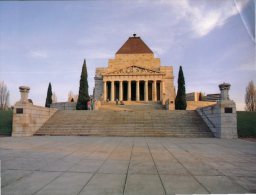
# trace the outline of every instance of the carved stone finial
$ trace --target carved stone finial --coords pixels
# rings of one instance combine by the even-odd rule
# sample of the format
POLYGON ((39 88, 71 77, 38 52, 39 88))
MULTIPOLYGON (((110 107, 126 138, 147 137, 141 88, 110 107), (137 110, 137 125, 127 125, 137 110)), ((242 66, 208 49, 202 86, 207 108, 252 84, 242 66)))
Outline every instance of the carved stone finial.
POLYGON ((20 89, 21 97, 20 102, 24 103, 29 102, 28 99, 28 95, 30 88, 27 86, 20 86, 19 89, 20 89))
POLYGON ((219 88, 221 92, 221 100, 231 100, 229 98, 229 94, 230 86, 232 86, 228 83, 223 82, 223 83, 219 85, 219 88))

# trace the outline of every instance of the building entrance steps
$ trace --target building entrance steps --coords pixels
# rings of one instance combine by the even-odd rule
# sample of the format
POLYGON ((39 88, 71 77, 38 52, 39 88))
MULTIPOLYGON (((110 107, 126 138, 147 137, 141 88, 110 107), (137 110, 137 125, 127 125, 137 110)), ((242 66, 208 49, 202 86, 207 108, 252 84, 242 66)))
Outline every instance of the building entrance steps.
POLYGON ((134 136, 169 137, 214 137, 207 126, 197 113, 196 111, 177 111, 155 110, 142 111, 140 110, 122 111, 100 110, 98 111, 57 111, 39 130, 35 135, 70 135, 85 136, 89 135, 108 136, 134 136))

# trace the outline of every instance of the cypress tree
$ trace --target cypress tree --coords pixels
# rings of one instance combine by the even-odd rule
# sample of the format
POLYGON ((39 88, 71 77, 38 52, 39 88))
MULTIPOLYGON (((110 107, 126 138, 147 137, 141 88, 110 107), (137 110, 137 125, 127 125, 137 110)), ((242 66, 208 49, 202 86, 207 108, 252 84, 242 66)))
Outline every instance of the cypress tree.
POLYGON ((84 59, 84 61, 81 74, 80 81, 79 93, 76 107, 77 110, 85 110, 89 109, 87 107, 87 101, 89 100, 88 89, 88 85, 87 76, 88 78, 87 71, 86 62, 84 59))
POLYGON ((179 69, 178 80, 178 88, 177 95, 175 99, 175 109, 178 110, 186 110, 187 104, 186 100, 186 96, 185 81, 183 73, 182 67, 181 65, 179 69))
POLYGON ((46 101, 45 106, 45 107, 49 107, 50 109, 50 105, 52 104, 52 87, 50 82, 48 86, 46 101))

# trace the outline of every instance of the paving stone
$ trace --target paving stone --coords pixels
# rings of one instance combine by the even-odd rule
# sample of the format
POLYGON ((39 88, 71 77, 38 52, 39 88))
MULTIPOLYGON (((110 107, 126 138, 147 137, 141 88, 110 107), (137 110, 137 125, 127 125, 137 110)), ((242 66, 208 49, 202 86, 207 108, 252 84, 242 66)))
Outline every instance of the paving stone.
POLYGON ((129 174, 127 179, 125 191, 124 195, 133 195, 137 194, 142 195, 161 195, 165 194, 165 193, 158 175, 151 175, 133 174, 129 174))
POLYGON ((126 174, 127 172, 129 161, 119 161, 113 160, 109 160, 105 162, 101 168, 100 167, 99 173, 104 173, 121 174, 126 174))
POLYGON ((162 180, 164 184, 166 191, 168 195, 171 194, 175 195, 176 194, 208 194, 209 192, 192 177, 189 175, 185 176, 173 175, 161 175, 162 180))
POLYGON ((183 163, 183 167, 184 165, 189 171, 191 173, 194 175, 206 175, 204 176, 208 175, 210 176, 211 175, 223 175, 223 173, 222 173, 213 167, 212 167, 209 165, 199 161, 195 163, 187 163, 189 162, 183 163))
POLYGON ((27 177, 22 178, 22 179, 3 188, 2 189, 2 193, 8 195, 23 195, 32 194, 39 190, 39 189, 43 187, 49 183, 55 178, 62 173, 58 172, 41 172, 37 171, 27 177))
POLYGON ((248 191, 243 187, 237 183, 236 183, 227 177, 225 176, 196 176, 196 177, 202 185, 204 185, 210 192, 214 194, 223 193, 248 193, 248 191))
POLYGON ((92 175, 93 174, 85 173, 65 173, 46 186, 37 193, 39 195, 47 195, 51 194, 58 195, 74 195, 78 194, 83 187, 88 181, 92 175))
POLYGON ((104 161, 98 160, 90 160, 86 159, 88 160, 83 160, 79 162, 69 169, 69 171, 78 172, 83 172, 92 173, 96 171, 100 167, 103 162, 104 161))
POLYGON ((256 193, 256 177, 233 177, 234 180, 249 191, 251 193, 256 193))
POLYGON ((157 174, 157 170, 153 162, 143 161, 131 161, 129 169, 129 173, 132 174, 157 174))
POLYGON ((123 194, 123 190, 126 176, 123 174, 96 174, 92 179, 86 186, 80 194, 83 195, 103 195, 101 194, 108 195, 119 195, 123 194))
POLYGON ((174 175, 189 175, 188 171, 181 165, 179 163, 175 162, 170 162, 168 163, 156 163, 157 167, 158 170, 161 175, 167 175, 165 174, 171 175, 169 174, 174 175))
POLYGON ((4 187, 11 184, 12 183, 14 183, 19 180, 33 173, 32 171, 20 170, 6 170, 4 171, 0 174, 2 178, 2 187, 4 187))

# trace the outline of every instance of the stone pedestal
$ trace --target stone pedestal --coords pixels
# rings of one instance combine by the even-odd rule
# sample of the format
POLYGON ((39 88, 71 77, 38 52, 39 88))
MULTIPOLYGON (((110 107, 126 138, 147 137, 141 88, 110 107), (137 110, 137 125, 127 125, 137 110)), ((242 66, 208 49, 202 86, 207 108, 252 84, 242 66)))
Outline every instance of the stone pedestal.
POLYGON ((238 137, 237 132, 237 120, 236 105, 234 101, 230 100, 222 100, 217 103, 218 110, 219 114, 218 113, 219 121, 218 128, 216 136, 220 138, 224 138, 231 139, 236 138, 238 137))

